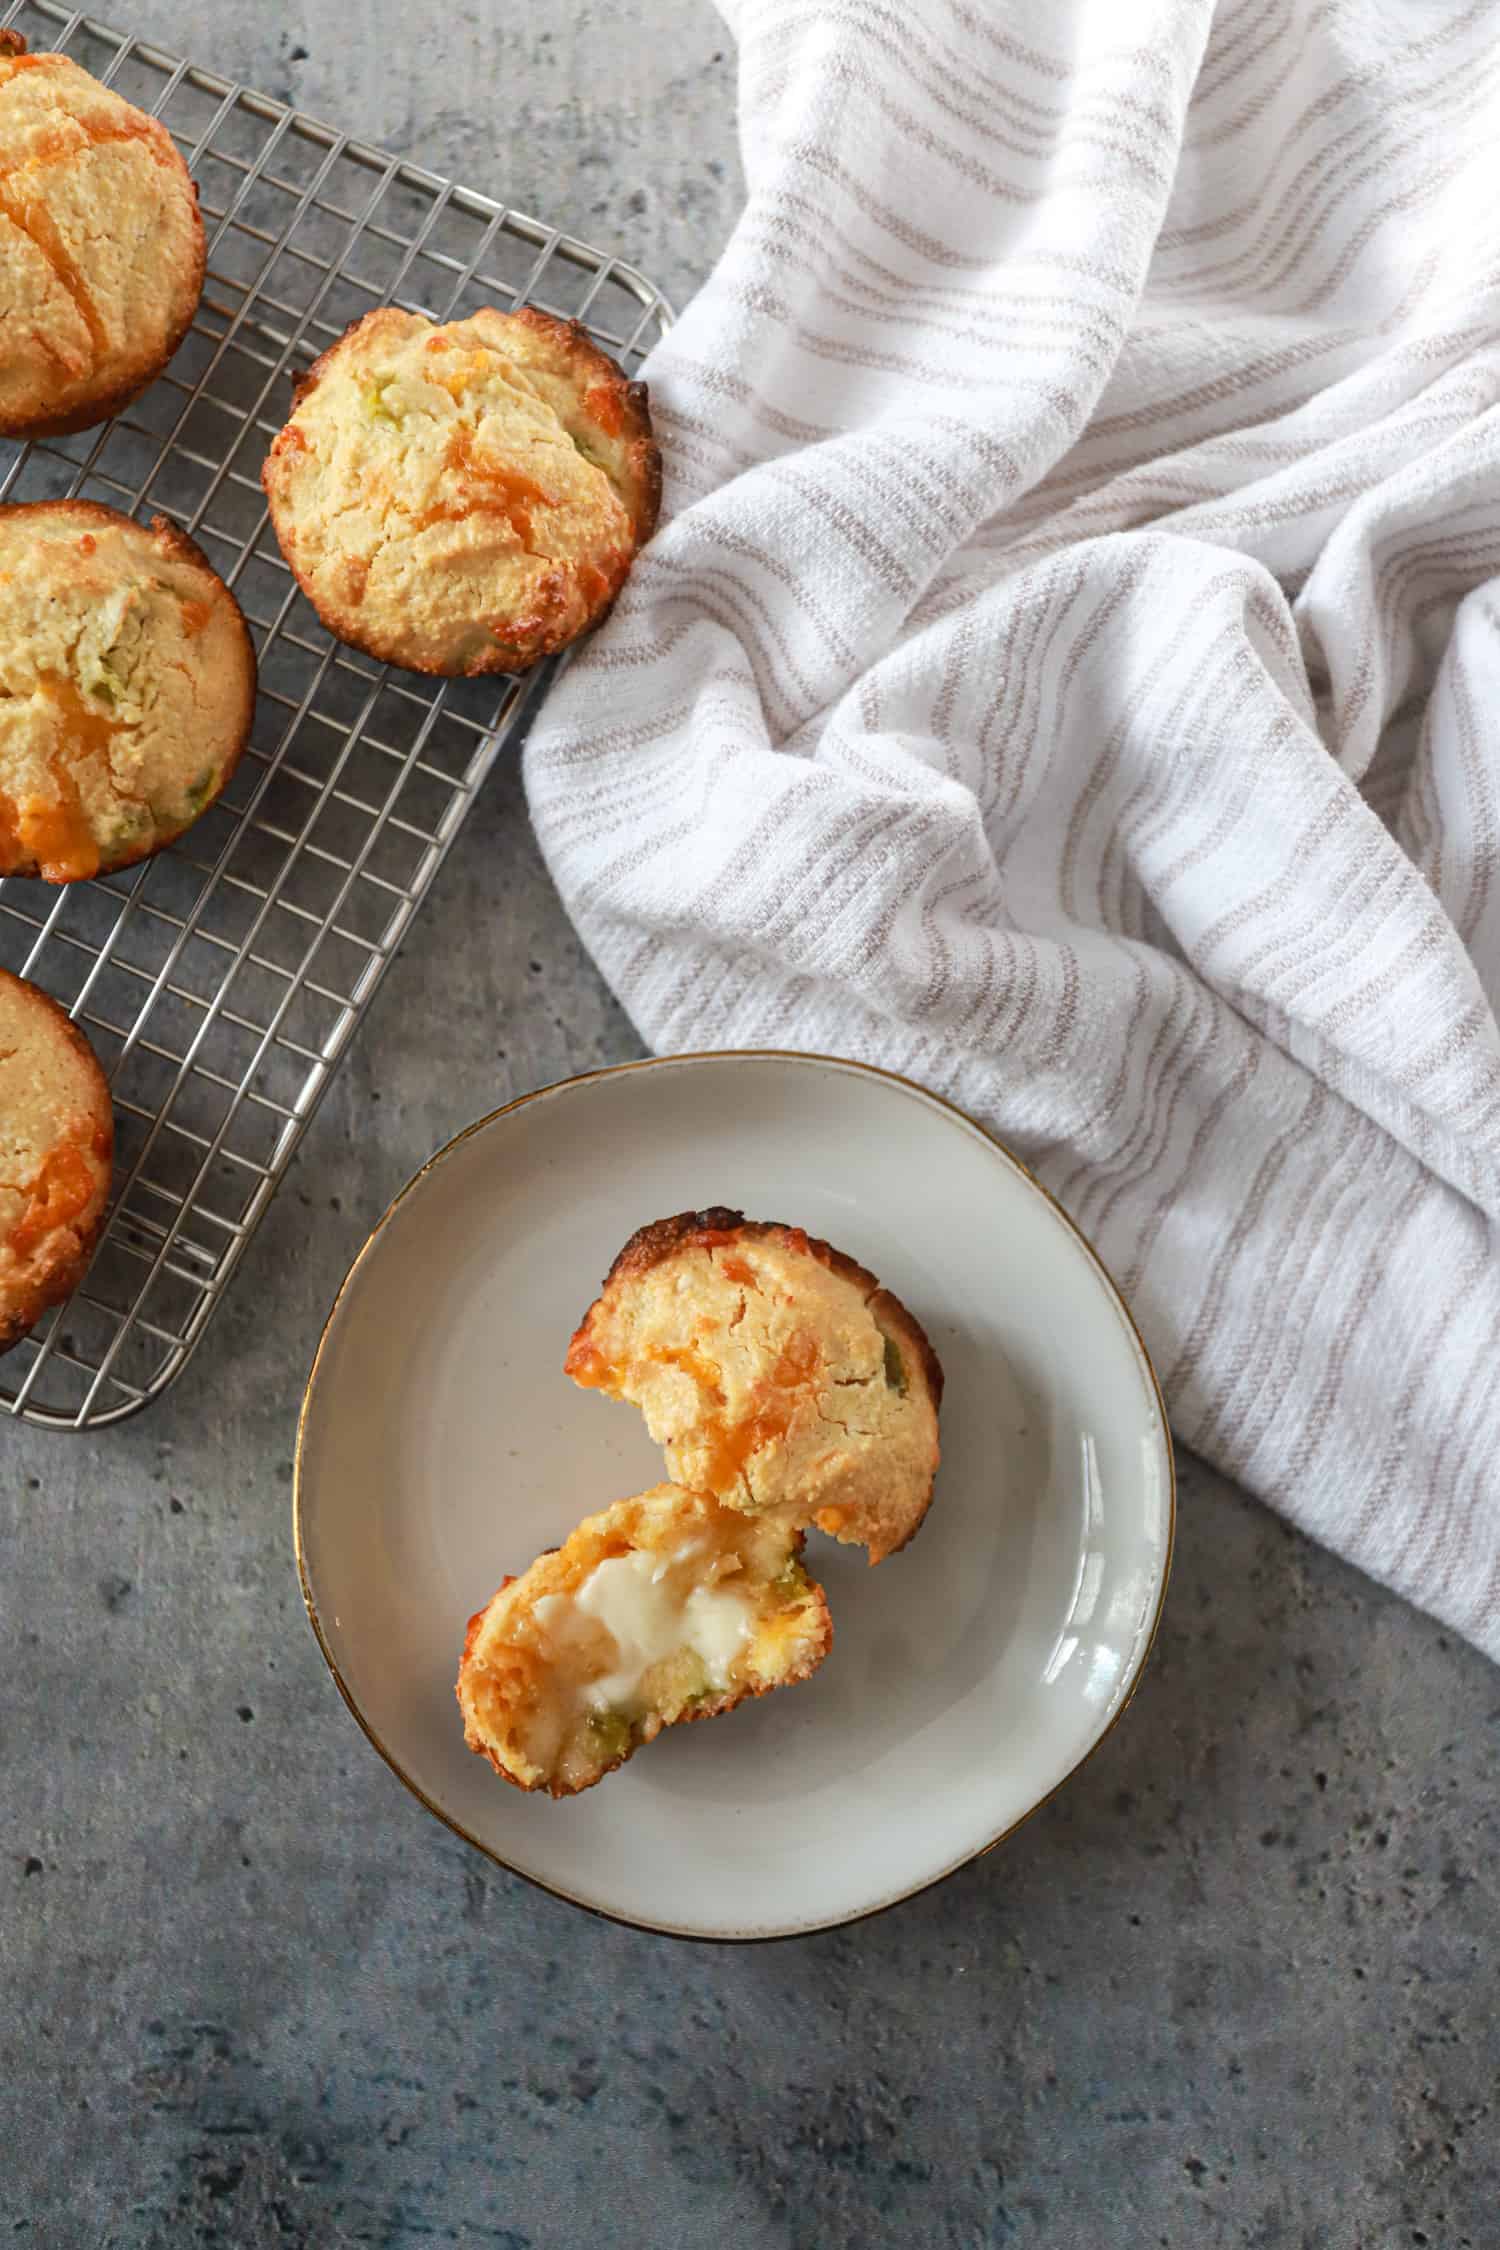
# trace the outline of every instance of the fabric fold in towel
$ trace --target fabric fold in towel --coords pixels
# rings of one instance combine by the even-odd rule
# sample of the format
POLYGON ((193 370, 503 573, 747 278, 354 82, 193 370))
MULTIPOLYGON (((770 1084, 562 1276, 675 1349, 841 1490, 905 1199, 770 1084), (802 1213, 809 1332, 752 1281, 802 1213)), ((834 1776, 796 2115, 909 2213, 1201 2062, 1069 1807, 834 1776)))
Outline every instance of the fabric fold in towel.
POLYGON ((527 790, 542 849, 583 940, 654 1048, 776 1045, 867 1058, 923 1081, 981 1118, 1039 1171, 1115 1272, 1158 1362, 1177 1435, 1321 1540, 1500 1654, 1500 1031, 1500 6, 1076 0, 996 7, 963 0, 746 0, 735 10, 748 205, 717 271, 645 369, 667 464, 666 517, 608 625, 567 672, 527 745, 527 790))

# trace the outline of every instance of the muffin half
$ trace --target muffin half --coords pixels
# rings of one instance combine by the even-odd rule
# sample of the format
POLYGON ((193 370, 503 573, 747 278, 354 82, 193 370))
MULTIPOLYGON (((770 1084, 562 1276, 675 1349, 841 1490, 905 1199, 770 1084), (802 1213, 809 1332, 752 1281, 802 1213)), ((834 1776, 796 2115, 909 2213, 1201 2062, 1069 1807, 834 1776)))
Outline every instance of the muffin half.
POLYGON ((165 367, 193 318, 203 284, 206 247, 196 188, 168 131, 63 55, 27 52, 19 33, 0 32, 0 436, 25 439, 85 429, 117 412, 165 367))
POLYGON ((437 327, 422 316, 383 307, 365 316, 319 359, 298 387, 294 412, 271 446, 262 474, 274 528, 287 562, 328 630, 381 660, 438 676, 520 672, 573 640, 606 612, 656 519, 661 473, 643 386, 631 384, 580 328, 527 308, 508 315, 488 308, 459 323, 437 327))
POLYGON ((802 1535, 777 1520, 748 1520, 703 1496, 662 1485, 583 1520, 565 1542, 510 1579, 470 1621, 456 1688, 469 1745, 515 1786, 562 1797, 590 1787, 669 1725, 724 1713, 746 1698, 809 1677, 832 1645, 827 1601, 798 1561, 802 1535))
POLYGON ((159 516, 147 528, 104 506, 76 500, 0 506, 0 875, 36 875, 58 884, 124 867, 158 850, 188 827, 220 794, 241 754, 253 717, 256 673, 253 645, 236 601, 193 542, 159 516))
POLYGON ((864 1544, 874 1564, 909 1541, 929 1507, 939 1457, 938 1420, 943 1372, 920 1324, 864 1267, 802 1231, 719 1208, 654 1222, 625 1245, 570 1347, 564 1367, 576 1382, 638 1405, 674 1479, 739 1511, 779 1510, 846 1543, 864 1544))
POLYGON ((86 1039, 51 998, 35 986, 0 969, 0 1352, 19 1341, 48 1307, 68 1295, 82 1277, 102 1222, 111 1179, 113 1124, 109 1087, 86 1039))

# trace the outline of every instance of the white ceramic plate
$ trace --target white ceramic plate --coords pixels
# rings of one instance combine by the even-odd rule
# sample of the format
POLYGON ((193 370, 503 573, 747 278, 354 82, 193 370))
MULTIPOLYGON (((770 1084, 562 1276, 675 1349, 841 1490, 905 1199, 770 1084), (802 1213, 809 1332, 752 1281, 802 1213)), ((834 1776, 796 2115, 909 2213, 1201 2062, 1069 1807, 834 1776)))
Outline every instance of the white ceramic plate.
POLYGON ((1109 1280, 1072 1225, 1016 1160, 953 1108, 897 1078, 837 1060, 757 1053, 670 1058, 564 1082, 505 1108, 448 1144, 397 1200, 353 1266, 323 1336, 302 1414, 294 1505, 303 1590, 318 1639, 347 1701, 374 1744, 431 1811, 505 1866, 576 1902, 645 1927, 702 1937, 747 1938, 808 1932, 877 1910, 935 1881, 1006 1835, 1080 1764, 1127 1702, 1152 1638, 1168 1574, 1174 1504, 1170 1441, 1146 1352, 1109 1280), (811 1532, 805 1559, 829 1592, 835 1645, 818 1675, 711 1723, 670 1730, 600 1787, 562 1803, 517 1792, 465 1748, 453 1685, 467 1616, 586 1513, 661 1480, 664 1467, 635 1409, 577 1390, 560 1371, 569 1338, 620 1245, 645 1220, 717 1203, 807 1227, 876 1272, 925 1323, 947 1373, 937 1498, 914 1544, 879 1567, 811 1532))

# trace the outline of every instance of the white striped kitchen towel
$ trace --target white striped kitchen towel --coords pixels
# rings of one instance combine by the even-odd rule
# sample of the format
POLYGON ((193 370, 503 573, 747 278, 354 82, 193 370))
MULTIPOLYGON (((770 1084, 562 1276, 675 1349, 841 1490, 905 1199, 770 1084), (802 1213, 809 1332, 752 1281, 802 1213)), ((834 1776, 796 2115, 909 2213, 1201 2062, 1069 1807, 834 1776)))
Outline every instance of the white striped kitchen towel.
POLYGON ((1036 1166, 1115 1270, 1156 1355, 1178 1435, 1323 1541, 1500 1654, 1500 875, 1500 3, 1471 0, 744 0, 735 8, 748 205, 717 271, 647 368, 667 464, 666 519, 610 623, 569 672, 529 743, 527 783, 540 843, 578 928, 645 1038, 657 1048, 780 1045, 865 1057, 921 1079, 985 1120, 1036 1166))

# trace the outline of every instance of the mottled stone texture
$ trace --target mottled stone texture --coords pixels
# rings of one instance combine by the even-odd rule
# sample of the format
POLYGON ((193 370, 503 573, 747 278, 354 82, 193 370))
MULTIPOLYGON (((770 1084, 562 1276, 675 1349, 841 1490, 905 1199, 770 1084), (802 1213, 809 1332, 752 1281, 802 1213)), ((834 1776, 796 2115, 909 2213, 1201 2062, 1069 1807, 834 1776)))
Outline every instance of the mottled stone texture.
MULTIPOLYGON (((1490 2250, 1500 2240, 1494 1965, 1500 1679, 1479 1659, 1187 1465, 1178 1564, 1158 1654, 1132 1712, 1081 1777, 1000 1853, 882 1920, 804 1942, 737 1951, 678 1944, 604 1926, 497 1873, 430 1820, 366 1747, 326 1677, 300 1610, 288 1526, 294 1410, 323 1313, 349 1257, 396 1186, 450 1130, 519 1089, 636 1051, 632 1033, 579 952, 538 861, 513 771, 495 776, 190 1373, 159 1408, 97 1443, 0 1429, 0 1588, 9 1660, 1 1714, 5 2003, 0 2010, 0 2228, 50 2249, 470 2244, 534 2250, 865 2245, 1205 2250, 1490 2250)), ((698 0, 655 0, 645 33, 629 0, 511 12, 469 0, 432 15, 395 0, 276 7, 154 0, 140 28, 619 246, 682 298, 725 234, 736 196, 728 35, 698 0)))

